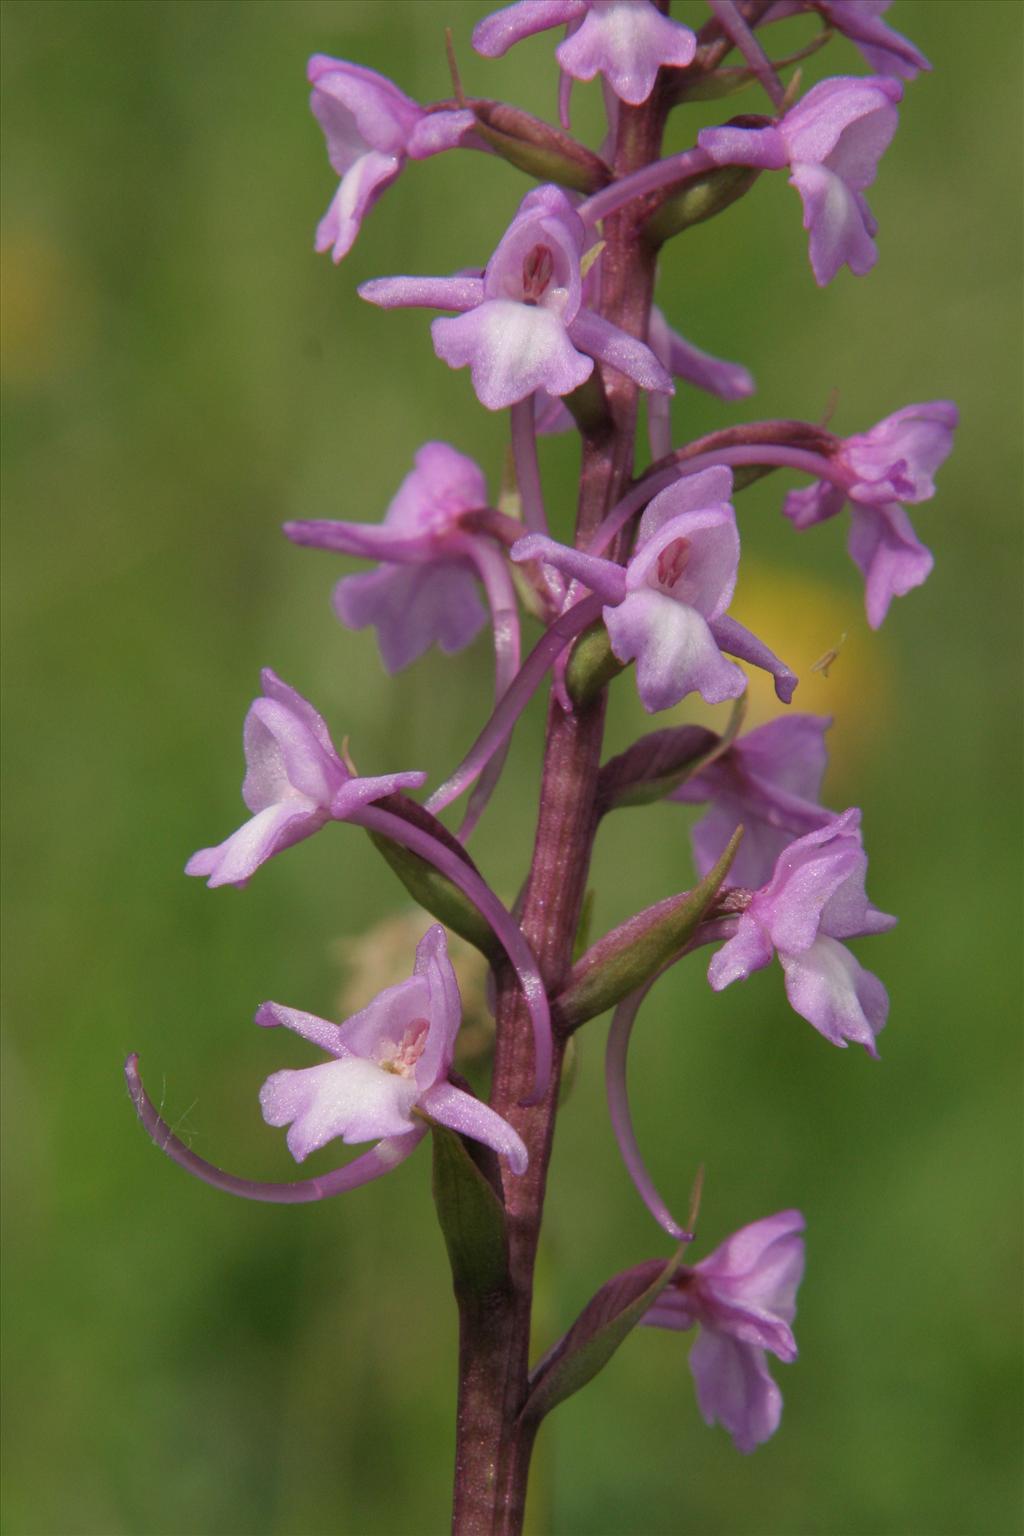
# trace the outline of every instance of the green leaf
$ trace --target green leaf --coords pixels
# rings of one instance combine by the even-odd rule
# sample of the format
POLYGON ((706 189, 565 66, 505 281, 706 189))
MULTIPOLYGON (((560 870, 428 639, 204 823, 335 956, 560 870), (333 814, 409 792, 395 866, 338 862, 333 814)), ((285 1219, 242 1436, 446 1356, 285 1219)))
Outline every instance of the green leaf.
POLYGON ((595 1294, 567 1333, 534 1372, 528 1397, 522 1412, 522 1420, 536 1423, 561 1402, 579 1390, 595 1377, 650 1308, 681 1266, 686 1249, 684 1243, 668 1261, 650 1260, 614 1277, 595 1294))
POLYGON ((623 998, 657 974, 689 942, 719 890, 733 860, 743 829, 739 827, 715 866, 695 889, 655 904, 604 936, 574 967, 565 990, 554 1000, 553 1009, 563 1029, 571 1030, 617 1004, 623 998))
POLYGON ((433 1197, 449 1258, 456 1295, 461 1299, 480 1298, 494 1294, 509 1285, 507 1235, 504 1206, 491 1183, 474 1160, 462 1138, 456 1132, 431 1121, 433 1149, 433 1197))

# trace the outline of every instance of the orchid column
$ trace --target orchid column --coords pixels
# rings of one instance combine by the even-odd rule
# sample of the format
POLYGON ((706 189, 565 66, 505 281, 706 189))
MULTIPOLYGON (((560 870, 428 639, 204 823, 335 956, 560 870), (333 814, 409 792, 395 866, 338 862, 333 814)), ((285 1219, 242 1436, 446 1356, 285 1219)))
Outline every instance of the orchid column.
POLYGON ((483 266, 474 252, 453 276, 378 276, 359 290, 375 306, 438 309, 430 334, 439 362, 466 370, 481 407, 506 416, 517 496, 498 507, 483 470, 448 442, 421 444, 380 525, 311 518, 284 525, 294 544, 374 563, 337 584, 334 610, 346 628, 374 627, 386 671, 408 667, 433 645, 452 655, 489 626, 495 647, 493 703, 469 752, 420 803, 420 771, 360 773, 312 704, 268 669, 246 721, 244 799, 252 817, 225 841, 192 855, 187 873, 242 887, 269 858, 341 824, 364 831, 429 918, 405 977, 340 1025, 275 1001, 259 1005, 256 1024, 298 1032, 328 1059, 266 1080, 258 1105, 299 1163, 328 1143, 375 1144, 329 1173, 285 1183, 258 1183, 213 1167, 180 1142, 152 1105, 132 1056, 126 1078, 142 1124, 167 1155, 207 1183, 240 1197, 283 1204, 320 1200, 382 1177, 431 1137, 434 1200, 452 1271, 460 1331, 453 1523, 458 1536, 513 1536, 521 1530, 533 1440, 546 1414, 592 1379, 638 1324, 698 1333, 689 1359, 701 1412, 749 1453, 779 1429, 783 1399, 766 1359, 795 1360, 795 1297, 803 1272, 803 1217, 795 1208, 754 1219, 693 1266, 684 1263, 700 1211, 700 1175, 683 1221, 647 1174, 628 1100, 628 1046, 647 995, 667 969, 711 945, 708 1000, 780 959, 787 998, 809 1042, 877 1054, 889 996, 845 942, 886 933, 896 921, 869 901, 860 809, 830 810, 820 803, 828 720, 791 712, 741 735, 748 666, 770 674, 779 703, 789 707, 799 680, 789 664, 731 613, 743 540, 734 502, 749 483, 783 469, 811 480, 781 499, 790 525, 804 531, 850 508, 849 552, 864 578, 871 627, 932 568, 905 509, 930 497, 957 420, 950 402, 906 406, 846 440, 811 422, 753 421, 674 446, 669 404, 676 377, 731 401, 755 391, 751 372, 699 350, 653 305, 658 259, 669 244, 784 169, 801 199, 813 278, 823 287, 844 267, 865 276, 877 260, 877 226, 864 195, 896 130, 903 85, 928 63, 863 0, 713 0, 699 34, 669 16, 669 0, 518 0, 477 25, 476 52, 496 58, 524 37, 561 25, 558 127, 497 101, 467 97, 452 53, 453 98, 422 107, 370 69, 318 55, 309 64, 313 106, 340 182, 316 236, 317 249, 344 258, 372 205, 411 161, 458 149, 502 157, 534 179, 483 266), (614 1274, 530 1370, 533 1280, 566 1046, 579 1029, 610 1011, 605 1066, 610 1123, 637 1191, 669 1252, 614 1274), (604 816, 664 799, 707 806, 693 833, 694 875, 585 949, 584 899, 595 840, 604 816), (497 790, 513 726, 551 674, 532 854, 512 910, 497 897, 466 846, 497 790), (455 1069, 462 1006, 444 929, 475 944, 492 968, 495 1032, 489 1098, 477 1097, 455 1069), (826 24, 797 58, 844 32, 878 74, 823 80, 804 95, 763 46, 774 22, 801 12, 826 24), (700 699, 730 710, 719 731, 677 721, 601 761, 609 689, 634 687, 651 715, 700 699), (662 158, 665 123, 679 102, 722 98, 750 84, 771 110, 705 128, 687 151, 662 158), (576 431, 581 468, 574 517, 550 527, 537 449, 538 433, 576 431), (599 154, 570 135, 571 88, 601 76, 608 130, 599 154), (643 398, 652 463, 638 467, 637 427, 643 398), (521 610, 542 629, 524 658, 521 610), (469 791, 457 829, 439 818, 469 791))

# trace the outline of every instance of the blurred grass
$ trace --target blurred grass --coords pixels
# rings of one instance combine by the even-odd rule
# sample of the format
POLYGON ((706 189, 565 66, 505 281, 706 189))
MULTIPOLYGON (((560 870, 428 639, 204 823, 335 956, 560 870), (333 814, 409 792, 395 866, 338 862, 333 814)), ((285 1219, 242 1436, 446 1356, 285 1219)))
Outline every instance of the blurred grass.
MULTIPOLYGON (((288 515, 378 518, 421 440, 445 436, 499 476, 505 424, 475 407, 466 378, 435 363, 422 313, 382 315, 357 301, 355 283, 392 270, 442 272, 486 257, 526 186, 508 166, 450 155, 410 169, 374 212, 341 272, 309 247, 334 185, 302 86, 305 57, 322 50, 378 67, 422 100, 448 91, 441 28, 452 20, 467 88, 554 110, 550 35, 488 65, 468 50, 476 2, 9 3, 3 8, 6 794, 4 1128, 7 1261, 5 1528, 12 1536, 431 1535, 447 1526, 456 1331, 423 1158, 348 1199, 310 1210, 246 1206, 193 1184, 144 1144, 120 1083, 120 1058, 138 1048, 152 1088, 201 1153, 254 1176, 288 1176, 285 1148, 259 1121, 255 1093, 284 1047, 248 1024, 264 996, 329 1014, 341 981, 336 946, 400 905, 391 877, 363 841, 338 829, 273 862, 242 897, 181 879, 184 857, 239 823, 240 721, 266 663, 318 702, 368 773, 415 765, 441 774, 476 733, 490 684, 486 648, 385 681, 371 636, 340 633, 327 604, 335 563, 285 544, 277 526, 288 515)), ((937 570, 871 635, 837 525, 800 540, 778 518, 778 477, 743 496, 744 560, 737 610, 800 670, 850 632, 830 678, 806 677, 799 706, 836 713, 828 802, 864 806, 873 896, 902 926, 862 950, 894 997, 881 1065, 831 1049, 786 1010, 777 973, 712 997, 697 966, 672 974, 648 1003, 631 1066, 636 1115, 655 1175, 677 1203, 704 1159, 706 1242, 786 1204, 807 1212, 809 1261, 782 1433, 751 1459, 699 1423, 681 1341, 645 1332, 545 1428, 537 1470, 536 1529, 572 1536, 689 1531, 701 1536, 1007 1536, 1019 1529, 1019 1117, 1017 601, 1020 401, 1019 82, 1020 8, 988 0, 936 6, 900 0, 893 16, 937 65, 909 88, 901 128, 870 197, 881 226, 879 268, 814 288, 795 196, 778 177, 667 254, 659 296, 687 336, 758 374, 757 413, 816 416, 839 385, 838 430, 859 430, 911 400, 956 397, 964 422, 937 497, 917 518, 937 570)), ((612 1270, 659 1250, 658 1236, 627 1184, 605 1120, 597 1024, 560 1130, 538 1300, 543 1345, 612 1270)), ((688 883, 687 812, 660 806, 611 819, 596 864, 599 926, 688 883)), ((542 714, 535 707, 517 733, 500 807, 479 833, 479 857, 498 889, 514 894, 529 841, 542 714)), ((564 528, 573 496, 574 454, 568 441, 545 447, 550 500, 564 528)), ((749 414, 683 391, 674 408, 680 437, 749 414)), ((609 743, 619 747, 647 723, 627 686, 614 700, 609 743)), ((842 39, 808 67, 808 78, 863 67, 842 39)), ((594 91, 577 90, 577 128, 595 134, 594 91)), ((682 146, 714 110, 684 112, 672 139, 682 146)))

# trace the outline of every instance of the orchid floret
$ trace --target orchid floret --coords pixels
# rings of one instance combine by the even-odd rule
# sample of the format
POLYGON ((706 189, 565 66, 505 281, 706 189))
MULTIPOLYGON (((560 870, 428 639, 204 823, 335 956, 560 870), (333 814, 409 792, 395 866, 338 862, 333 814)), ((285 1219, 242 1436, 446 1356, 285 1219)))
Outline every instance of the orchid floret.
POLYGON ((739 537, 731 504, 732 475, 728 469, 718 467, 678 481, 651 500, 640 523, 635 554, 624 569, 612 562, 531 534, 513 546, 513 560, 543 558, 608 600, 602 614, 614 655, 623 663, 636 660, 638 693, 645 708, 652 713, 672 706, 696 691, 709 704, 739 697, 746 689, 745 674, 722 654, 727 651, 772 672, 779 696, 788 702, 796 685, 795 675, 757 639, 725 614, 735 587, 739 557, 739 537))
POLYGON ((187 863, 185 873, 206 878, 210 888, 227 884, 244 887, 259 866, 274 855, 311 835, 332 819, 343 820, 367 804, 399 791, 422 786, 427 774, 415 770, 368 778, 355 775, 337 753, 324 720, 309 703, 268 668, 261 673, 263 695, 253 703, 246 717, 243 735, 246 771, 241 794, 253 817, 221 844, 198 851, 187 863))
POLYGON ((333 1059, 319 1066, 277 1072, 267 1079, 260 1093, 261 1110, 268 1125, 288 1127, 288 1148, 298 1162, 337 1137, 350 1144, 378 1138, 384 1140, 415 1133, 423 1115, 484 1143, 506 1159, 512 1172, 522 1174, 528 1162, 525 1146, 510 1126, 484 1103, 447 1081, 461 1018, 461 1001, 442 926, 434 925, 419 943, 413 977, 384 990, 365 1008, 339 1026, 275 1003, 263 1003, 256 1016, 258 1024, 283 1026, 309 1039, 333 1059))
POLYGON ((433 1121, 492 1147, 516 1175, 524 1173, 529 1157, 521 1138, 503 1118, 469 1093, 448 1081, 461 1015, 461 999, 443 928, 434 924, 418 944, 413 977, 384 990, 368 1006, 339 1025, 275 1003, 263 1003, 255 1018, 263 1026, 284 1026, 316 1045, 332 1059, 316 1067, 276 1072, 265 1082, 259 1096, 263 1118, 272 1126, 288 1125, 287 1144, 298 1163, 335 1138, 351 1145, 374 1139, 377 1146, 333 1172, 292 1183, 259 1182, 232 1175, 196 1155, 169 1129, 144 1092, 135 1055, 124 1066, 128 1088, 143 1125, 161 1150, 203 1181, 243 1198, 276 1203, 302 1203, 342 1193, 378 1178, 403 1162, 415 1149, 433 1121))
POLYGON ((777 859, 794 840, 832 821, 835 815, 818 803, 827 758, 823 735, 831 723, 829 718, 797 713, 781 716, 737 739, 724 753, 670 794, 670 799, 691 804, 710 804, 705 816, 693 827, 691 835, 696 866, 702 879, 715 864, 739 826, 744 826, 744 835, 730 870, 731 883, 757 890, 770 879, 777 859))
POLYGON ((644 389, 673 393, 672 380, 649 348, 584 306, 580 263, 586 231, 566 194, 550 184, 527 194, 481 277, 426 278, 402 277, 375 279, 359 287, 361 297, 382 307, 430 307, 458 311, 454 318, 439 318, 431 324, 436 354, 453 368, 469 367, 476 395, 488 409, 497 410, 514 405, 539 391, 558 398, 572 392, 591 376, 595 357, 629 376, 644 389))
POLYGON ((855 434, 839 442, 831 467, 839 474, 788 494, 782 510, 801 531, 838 513, 849 500, 852 518, 848 542, 849 553, 865 578, 867 617, 873 629, 881 626, 894 596, 901 596, 924 582, 934 565, 930 551, 919 541, 903 503, 915 504, 931 498, 935 491, 934 474, 949 455, 958 418, 957 407, 951 401, 941 400, 904 407, 863 434, 855 434))
POLYGON ((461 529, 462 514, 487 507, 486 481, 477 464, 444 442, 428 442, 417 451, 413 467, 392 500, 380 526, 328 521, 298 521, 285 524, 284 532, 294 543, 380 561, 375 570, 342 578, 335 589, 334 607, 340 621, 349 628, 375 627, 386 671, 393 674, 420 657, 435 643, 447 655, 470 645, 487 620, 477 592, 477 550, 488 542, 461 529))
POLYGON ((388 79, 367 68, 321 55, 311 57, 307 72, 312 86, 310 107, 325 134, 329 161, 341 179, 336 193, 317 231, 315 247, 318 252, 330 251, 336 264, 351 250, 363 219, 384 190, 397 178, 407 158, 422 158, 459 145, 471 134, 476 121, 471 110, 427 113, 388 79))
POLYGON ((865 275, 878 260, 874 239, 878 227, 863 195, 876 177, 878 163, 896 131, 902 88, 898 81, 885 77, 839 77, 816 84, 775 126, 753 129, 730 125, 700 131, 698 146, 718 165, 747 165, 765 169, 790 168, 790 181, 800 194, 804 208, 804 227, 809 231, 811 264, 817 284, 825 286, 845 264, 857 275, 865 275))
POLYGON ((871 1057, 877 1057, 875 1038, 886 1022, 889 1004, 886 990, 876 976, 863 969, 841 940, 887 931, 897 919, 874 908, 865 894, 867 859, 860 836, 860 812, 854 808, 791 843, 778 859, 770 881, 755 893, 738 921, 735 934, 711 959, 707 977, 716 992, 768 965, 774 952, 782 964, 790 1006, 833 1044, 844 1047, 850 1042, 862 1045, 871 1057))
POLYGON ((796 1295, 804 1270, 803 1216, 791 1209, 741 1228, 698 1265, 681 1269, 642 1320, 645 1324, 684 1332, 697 1325, 700 1330, 689 1357, 701 1412, 707 1424, 721 1423, 741 1452, 750 1453, 774 1434, 781 1420, 782 1396, 767 1367, 768 1352, 787 1364, 797 1359, 797 1348, 792 1329, 796 1308, 796 1295))

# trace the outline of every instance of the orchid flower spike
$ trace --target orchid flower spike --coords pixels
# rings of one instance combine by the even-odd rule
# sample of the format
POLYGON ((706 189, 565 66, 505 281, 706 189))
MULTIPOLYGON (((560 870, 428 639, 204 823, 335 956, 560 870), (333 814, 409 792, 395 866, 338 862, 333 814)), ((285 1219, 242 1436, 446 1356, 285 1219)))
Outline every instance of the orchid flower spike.
POLYGON ((368 68, 316 54, 309 61, 307 73, 312 86, 310 106, 325 135, 330 163, 342 181, 317 231, 315 247, 318 252, 331 251, 336 264, 349 252, 357 236, 363 219, 387 186, 397 178, 407 158, 424 158, 463 143, 476 124, 471 110, 426 112, 387 79, 368 68))
POLYGON ((696 36, 690 28, 663 15, 650 0, 518 0, 478 22, 473 34, 473 46, 483 57, 499 57, 520 40, 564 23, 569 31, 555 53, 562 71, 578 81, 590 81, 600 72, 620 99, 632 105, 641 105, 651 95, 660 66, 687 67, 696 53, 696 36))
POLYGON ((774 1434, 781 1420, 782 1396, 768 1369, 766 1355, 770 1352, 786 1364, 797 1358, 797 1348, 792 1329, 796 1308, 796 1295, 804 1270, 803 1217, 799 1211, 789 1209, 740 1229, 695 1267, 682 1267, 642 1320, 645 1325, 685 1331, 697 1325, 700 1330, 689 1356, 700 1409, 707 1424, 722 1423, 740 1452, 750 1453, 774 1434))
POLYGON ((825 286, 845 264, 857 275, 865 275, 878 260, 874 239, 878 227, 863 194, 875 179, 878 163, 896 131, 902 88, 898 81, 885 77, 839 77, 816 84, 775 126, 753 129, 728 125, 701 130, 697 144, 718 165, 750 165, 764 170, 790 168, 790 182, 800 194, 804 209, 804 228, 810 232, 810 262, 818 285, 825 286))
POLYGON ((624 570, 614 562, 563 546, 542 536, 528 535, 513 546, 513 560, 544 559, 606 600, 602 614, 614 655, 623 663, 636 659, 638 692, 645 708, 652 713, 672 706, 695 691, 709 704, 739 697, 747 687, 744 673, 722 653, 727 652, 772 673, 779 697, 788 703, 797 682, 795 675, 749 631, 725 614, 735 587, 739 557, 739 537, 731 504, 732 474, 723 466, 683 478, 652 499, 640 522, 635 553, 624 570))
POLYGON ((342 820, 360 808, 400 790, 422 786, 427 774, 416 771, 367 778, 354 776, 335 750, 326 723, 312 705, 267 668, 261 674, 263 695, 252 704, 245 720, 243 739, 247 769, 242 788, 242 796, 253 817, 221 844, 198 851, 186 864, 186 874, 206 877, 209 887, 230 884, 243 888, 261 863, 314 833, 331 819, 342 820))
POLYGON ((865 970, 840 940, 887 931, 898 919, 875 909, 864 892, 867 861, 860 835, 860 810, 850 809, 824 826, 791 843, 778 860, 769 883, 756 892, 738 921, 735 933, 711 959, 707 978, 716 992, 768 965, 775 952, 783 968, 789 1004, 831 1043, 845 1047, 849 1041, 863 1046, 870 1056, 877 1057, 875 1038, 886 1022, 890 1000, 879 979, 865 970))
POLYGON ((482 275, 441 278, 398 277, 375 279, 359 287, 362 298, 383 308, 426 307, 457 311, 455 318, 439 318, 431 323, 436 354, 453 368, 470 367, 473 386, 482 404, 492 411, 512 406, 540 390, 551 396, 566 396, 590 378, 596 358, 627 375, 644 389, 673 393, 671 378, 648 347, 587 308, 583 301, 580 262, 586 237, 584 227, 564 191, 548 184, 528 193, 482 275))
POLYGON ((782 511, 801 530, 838 514, 849 499, 852 519, 848 543, 849 553, 865 578, 867 619, 873 628, 881 626, 894 596, 902 596, 925 581, 934 564, 930 551, 920 543, 902 503, 928 500, 935 494, 934 474, 950 453, 959 415, 956 406, 948 400, 911 405, 887 417, 866 433, 838 441, 833 463, 845 485, 826 480, 788 494, 782 511))
POLYGON ((729 883, 757 890, 769 881, 778 858, 794 840, 831 822, 835 814, 819 805, 821 783, 827 762, 824 734, 831 723, 829 718, 800 713, 782 716, 742 736, 710 764, 673 791, 669 799, 691 804, 711 803, 705 816, 693 827, 691 835, 696 865, 701 879, 711 870, 740 824, 746 830, 730 869, 729 883))
POLYGON ((482 576, 494 610, 515 612, 514 595, 504 561, 489 538, 465 530, 460 522, 465 513, 487 508, 487 483, 479 466, 444 442, 427 442, 415 455, 414 465, 390 503, 381 526, 314 519, 285 523, 284 532, 295 544, 378 561, 376 570, 342 578, 335 589, 334 608, 341 623, 352 629, 375 627, 385 669, 393 674, 420 657, 435 643, 447 655, 469 646, 487 619, 477 591, 477 576, 482 576))
POLYGON ((263 1003, 255 1018, 265 1026, 283 1025, 319 1046, 332 1059, 315 1067, 276 1072, 265 1083, 259 1096, 264 1119, 272 1126, 288 1125, 287 1144, 297 1162, 338 1137, 350 1145, 375 1140, 376 1146, 333 1172, 287 1184, 240 1179, 198 1157, 178 1139, 157 1112, 142 1087, 136 1056, 129 1057, 125 1070, 128 1087, 143 1125, 161 1150, 203 1181, 244 1198, 280 1203, 301 1203, 341 1193, 376 1179, 405 1160, 423 1138, 432 1120, 487 1145, 504 1158, 515 1175, 527 1168, 527 1150, 516 1132, 493 1109, 447 1081, 461 1018, 461 1001, 442 926, 434 925, 418 943, 413 977, 388 988, 341 1026, 275 1003, 263 1003))
POLYGON ((911 80, 920 72, 930 70, 932 65, 913 43, 882 21, 881 17, 890 7, 892 0, 775 0, 761 18, 762 25, 780 20, 801 11, 818 11, 833 30, 841 33, 856 45, 875 74, 911 80))

